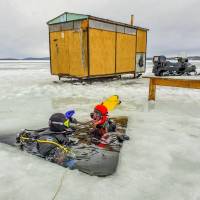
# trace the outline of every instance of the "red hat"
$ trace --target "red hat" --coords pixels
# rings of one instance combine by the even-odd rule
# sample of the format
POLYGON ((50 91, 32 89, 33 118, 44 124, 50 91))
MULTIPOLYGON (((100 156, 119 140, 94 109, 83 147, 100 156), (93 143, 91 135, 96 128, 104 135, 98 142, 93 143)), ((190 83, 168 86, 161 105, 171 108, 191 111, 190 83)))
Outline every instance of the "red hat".
POLYGON ((97 110, 98 111, 104 116, 108 114, 108 109, 102 104, 98 104, 100 105, 96 105, 94 110, 97 110))

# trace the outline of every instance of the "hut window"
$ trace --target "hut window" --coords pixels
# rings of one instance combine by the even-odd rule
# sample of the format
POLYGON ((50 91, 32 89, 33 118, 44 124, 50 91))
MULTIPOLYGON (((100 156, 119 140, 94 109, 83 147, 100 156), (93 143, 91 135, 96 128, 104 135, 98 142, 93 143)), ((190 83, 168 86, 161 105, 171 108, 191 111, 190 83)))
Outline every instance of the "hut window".
POLYGON ((121 26, 117 26, 116 29, 117 27, 116 31, 120 33, 125 33, 125 27, 121 26))
POLYGON ((89 26, 90 28, 94 28, 104 30, 111 31, 115 32, 115 28, 116 26, 114 24, 106 23, 94 20, 89 20, 89 26))
POLYGON ((54 32, 61 31, 61 25, 60 24, 56 24, 54 25, 49 25, 49 32, 54 32))
POLYGON ((131 34, 135 35, 136 33, 136 29, 125 27, 125 33, 130 34, 131 34))
POLYGON ((74 29, 80 29, 81 27, 81 22, 83 21, 74 21, 74 29))
POLYGON ((64 23, 61 25, 62 27, 63 32, 64 30, 68 30, 73 29, 73 22, 67 22, 69 23, 64 23))

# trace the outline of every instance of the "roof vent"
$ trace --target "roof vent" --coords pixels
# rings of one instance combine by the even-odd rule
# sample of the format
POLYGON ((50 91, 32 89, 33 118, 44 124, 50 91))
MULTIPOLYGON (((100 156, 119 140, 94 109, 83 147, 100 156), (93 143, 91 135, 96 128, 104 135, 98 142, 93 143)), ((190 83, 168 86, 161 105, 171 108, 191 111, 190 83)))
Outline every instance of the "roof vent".
POLYGON ((133 27, 134 23, 134 15, 131 15, 131 24, 133 27))

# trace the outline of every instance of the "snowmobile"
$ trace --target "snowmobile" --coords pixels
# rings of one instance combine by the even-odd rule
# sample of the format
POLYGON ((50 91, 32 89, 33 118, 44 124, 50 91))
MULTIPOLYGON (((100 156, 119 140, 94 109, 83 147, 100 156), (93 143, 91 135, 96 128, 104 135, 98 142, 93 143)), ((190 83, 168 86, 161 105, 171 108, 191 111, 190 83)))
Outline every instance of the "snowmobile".
MULTIPOLYGON (((70 169, 77 169, 82 172, 86 173, 90 175, 101 176, 105 176, 112 175, 116 170, 118 163, 119 156, 120 150, 124 141, 130 139, 126 134, 126 130, 128 121, 128 117, 115 117, 113 118, 109 118, 109 123, 111 124, 110 129, 108 132, 109 136, 109 140, 107 142, 99 140, 93 136, 92 132, 93 126, 90 122, 84 123, 77 121, 76 125, 67 129, 64 134, 66 135, 65 143, 58 142, 57 137, 51 137, 58 134, 48 128, 44 128, 36 130, 29 130, 25 129, 20 132, 17 136, 13 134, 9 135, 0 135, 0 142, 16 147, 31 154, 38 156, 44 159, 70 169), (44 148, 46 153, 48 154, 44 153, 44 148)), ((116 105, 120 103, 117 96, 112 97, 104 101, 104 105, 108 106, 110 110, 114 109, 116 105), (114 98, 117 101, 113 101, 114 98), (112 101, 110 104, 110 99, 112 101)))
POLYGON ((196 76, 197 73, 196 70, 196 66, 188 62, 188 58, 178 57, 177 58, 177 62, 176 63, 168 61, 167 60, 165 56, 154 56, 153 59, 153 64, 154 64, 152 72, 156 75, 154 76, 176 76, 187 75, 191 75, 193 72, 196 76))

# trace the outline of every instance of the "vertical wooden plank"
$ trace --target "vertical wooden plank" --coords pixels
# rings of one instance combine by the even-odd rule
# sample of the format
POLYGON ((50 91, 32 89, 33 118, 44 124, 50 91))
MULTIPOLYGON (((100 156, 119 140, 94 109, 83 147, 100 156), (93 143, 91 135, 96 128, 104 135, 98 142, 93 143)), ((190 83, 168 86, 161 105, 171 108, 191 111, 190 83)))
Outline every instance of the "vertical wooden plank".
POLYGON ((134 35, 130 35, 121 33, 117 33, 117 54, 116 63, 117 61, 116 72, 119 73, 127 72, 131 72, 135 71, 135 62, 136 56, 135 58, 136 52, 135 46, 136 40, 136 36, 134 35))
POLYGON ((89 31, 90 33, 90 29, 88 26, 87 31, 87 56, 88 70, 88 79, 90 76, 90 38, 89 31))
POLYGON ((50 35, 50 44, 51 58, 50 56, 51 60, 51 68, 52 72, 51 70, 52 75, 57 75, 59 74, 59 70, 58 55, 58 50, 59 52, 58 48, 59 32, 51 32, 50 35))
POLYGON ((136 63, 137 49, 137 29, 136 31, 136 35, 135 48, 135 61, 134 65, 135 63, 134 70, 135 68, 134 73, 134 78, 136 78, 136 67, 137 63, 136 63))
POLYGON ((88 50, 89 52, 88 45, 88 31, 86 28, 84 31, 83 29, 82 41, 83 39, 82 46, 82 54, 84 61, 84 65, 82 71, 83 69, 82 77, 87 77, 89 73, 88 70, 89 72, 89 61, 88 57, 89 55, 88 50))
POLYGON ((60 44, 60 49, 59 53, 60 53, 59 57, 60 61, 60 73, 63 75, 68 75, 69 73, 69 52, 68 45, 69 41, 68 36, 68 31, 63 31, 62 33, 61 31, 60 44))
POLYGON ((146 49, 147 41, 146 42, 147 38, 147 32, 144 30, 137 30, 137 49, 136 51, 140 53, 146 53, 146 49))
POLYGON ((69 31, 69 51, 70 67, 70 75, 75 76, 80 76, 81 72, 80 69, 82 65, 81 60, 82 53, 81 50, 80 32, 76 31, 69 31))
POLYGON ((90 57, 90 75, 94 76, 101 75, 114 74, 115 72, 115 32, 111 32, 102 30, 93 29, 89 29, 89 37, 90 43, 89 41, 90 57))
POLYGON ((51 56, 52 56, 51 53, 52 55, 51 50, 51 40, 50 36, 51 38, 50 33, 50 29, 49 32, 49 49, 50 63, 50 71, 52 75, 52 67, 51 56))
POLYGON ((149 96, 148 100, 150 101, 151 100, 155 101, 156 90, 156 86, 154 82, 153 78, 150 78, 149 87, 149 96))
POLYGON ((88 46, 86 45, 87 41, 87 32, 81 31, 83 30, 79 30, 77 31, 68 31, 69 33, 69 51, 70 69, 70 74, 71 76, 80 77, 86 77, 88 73, 87 60, 87 49, 84 49, 88 46))
POLYGON ((117 32, 115 32, 115 74, 117 71, 117 32))
POLYGON ((68 46, 68 38, 67 31, 63 32, 51 32, 50 35, 50 40, 51 58, 51 73, 54 75, 64 75, 69 74, 69 65, 68 46))

